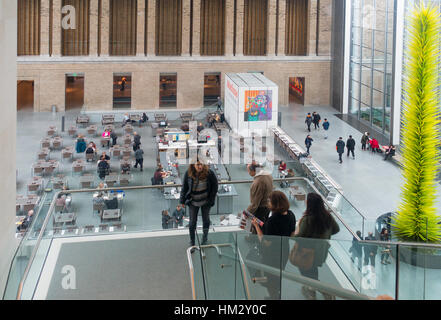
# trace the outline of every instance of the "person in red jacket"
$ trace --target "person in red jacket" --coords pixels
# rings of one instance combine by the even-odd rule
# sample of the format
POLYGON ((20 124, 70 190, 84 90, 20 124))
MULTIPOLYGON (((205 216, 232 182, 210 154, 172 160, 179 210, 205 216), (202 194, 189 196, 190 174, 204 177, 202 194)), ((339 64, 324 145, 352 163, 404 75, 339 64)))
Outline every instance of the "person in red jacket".
POLYGON ((374 152, 378 150, 379 150, 379 145, 378 141, 374 138, 373 137, 370 141, 370 144, 372 152, 374 152))

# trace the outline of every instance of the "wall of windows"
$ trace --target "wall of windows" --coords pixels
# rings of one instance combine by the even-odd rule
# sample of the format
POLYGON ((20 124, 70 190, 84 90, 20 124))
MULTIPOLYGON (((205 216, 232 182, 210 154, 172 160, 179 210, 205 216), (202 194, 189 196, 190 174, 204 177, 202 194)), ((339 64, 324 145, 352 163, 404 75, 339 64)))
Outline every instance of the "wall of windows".
POLYGON ((352 0, 351 41, 349 114, 385 135, 390 134, 391 117, 392 71, 395 16, 395 0, 352 0))

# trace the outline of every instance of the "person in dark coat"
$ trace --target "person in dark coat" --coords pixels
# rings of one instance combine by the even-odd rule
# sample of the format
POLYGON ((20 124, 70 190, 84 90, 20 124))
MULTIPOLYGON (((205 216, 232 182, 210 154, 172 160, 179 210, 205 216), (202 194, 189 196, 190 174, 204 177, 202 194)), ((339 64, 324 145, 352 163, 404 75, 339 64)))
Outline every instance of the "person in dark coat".
POLYGON ((336 144, 336 148, 337 152, 339 155, 339 162, 342 163, 342 154, 344 153, 345 145, 344 140, 343 142, 342 137, 339 137, 339 139, 336 144))
POLYGON ((312 114, 313 119, 312 120, 314 124, 315 130, 320 129, 319 122, 320 124, 321 119, 320 115, 316 112, 313 112, 313 116, 312 114))
MULTIPOLYGON (((361 272, 362 262, 362 248, 360 244, 358 239, 354 236, 352 241, 352 245, 349 250, 349 251, 351 254, 351 260, 354 264, 356 258, 358 263, 358 268, 361 272)), ((362 239, 362 236, 360 231, 357 231, 356 233, 359 239, 362 239)))
POLYGON ((328 120, 325 117, 323 124, 322 124, 324 131, 325 129, 325 134, 324 138, 326 139, 328 138, 328 134, 327 132, 329 128, 330 124, 328 120))
POLYGON ((366 150, 366 145, 368 145, 369 141, 369 133, 367 132, 365 132, 362 137, 361 140, 361 142, 362 150, 366 150))
POLYGON ((305 122, 307 126, 309 132, 311 132, 310 126, 311 126, 313 118, 312 117, 310 113, 308 113, 306 117, 305 122))
POLYGON ((305 145, 307 149, 307 153, 309 154, 311 152, 309 151, 311 146, 312 146, 312 142, 314 141, 310 135, 308 135, 305 140, 305 145))
POLYGON ((113 131, 110 133, 110 137, 112 140, 112 146, 116 145, 117 143, 117 133, 116 135, 115 131, 113 131))
POLYGON ((162 228, 165 229, 169 229, 169 228, 171 221, 170 222, 171 218, 167 210, 163 210, 162 213, 162 228))
POLYGON ((135 152, 135 158, 136 162, 134 166, 136 168, 138 167, 138 163, 140 166, 140 170, 142 173, 143 169, 143 157, 144 151, 139 147, 135 152))
POLYGON ((347 151, 347 156, 348 158, 351 152, 352 154, 353 159, 355 159, 354 148, 355 150, 355 144, 356 144, 354 139, 353 139, 352 135, 350 135, 346 143, 347 151))
POLYGON ((190 246, 195 246, 195 234, 197 223, 197 218, 199 210, 201 210, 203 223, 203 236, 201 244, 203 245, 207 243, 210 223, 210 219, 209 215, 210 209, 214 206, 218 190, 218 180, 216 174, 210 169, 208 165, 201 163, 199 160, 195 163, 190 165, 184 176, 183 185, 181 192, 180 203, 184 208, 187 204, 189 207, 189 216, 190 220, 189 224, 190 246))
MULTIPOLYGON (((364 265, 368 265, 370 263, 374 268, 375 266, 375 260, 377 252, 378 249, 376 244, 363 244, 364 258, 364 265)), ((369 232, 367 237, 365 237, 365 240, 375 241, 376 240, 372 232, 369 232)))

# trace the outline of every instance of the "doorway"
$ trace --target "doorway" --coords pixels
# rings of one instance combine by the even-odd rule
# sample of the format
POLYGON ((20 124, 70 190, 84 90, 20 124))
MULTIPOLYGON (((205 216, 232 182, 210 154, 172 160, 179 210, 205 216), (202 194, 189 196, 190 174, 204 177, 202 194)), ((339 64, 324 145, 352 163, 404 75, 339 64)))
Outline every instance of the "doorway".
POLYGON ((221 73, 205 73, 204 78, 204 106, 209 106, 213 105, 217 102, 217 98, 221 96, 221 73))
POLYGON ((82 108, 84 104, 84 75, 71 74, 66 75, 65 108, 66 111, 77 110, 82 108))
POLYGON ((304 105, 305 87, 305 78, 303 77, 290 77, 289 80, 289 104, 292 105, 304 105))
POLYGON ((160 74, 160 95, 159 108, 177 108, 177 73, 171 74, 160 74))
POLYGON ((113 87, 113 109, 131 109, 131 97, 132 79, 131 74, 114 74, 113 87))
POLYGON ((17 81, 17 111, 22 111, 26 110, 29 111, 33 111, 34 109, 34 81, 17 81))

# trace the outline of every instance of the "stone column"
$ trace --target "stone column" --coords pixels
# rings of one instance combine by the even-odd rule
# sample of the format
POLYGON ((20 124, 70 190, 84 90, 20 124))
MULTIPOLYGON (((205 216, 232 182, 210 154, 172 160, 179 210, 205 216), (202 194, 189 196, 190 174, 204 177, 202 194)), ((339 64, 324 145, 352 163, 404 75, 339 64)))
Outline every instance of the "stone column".
POLYGON ((183 8, 182 13, 182 35, 181 52, 181 56, 189 56, 190 54, 190 26, 191 20, 190 22, 191 1, 189 0, 183 0, 182 7, 183 8))
POLYGON ((110 25, 109 27, 110 21, 110 0, 102 0, 101 10, 102 10, 100 14, 101 24, 101 49, 100 56, 105 56, 103 57, 109 56, 109 31, 110 25))
MULTIPOLYGON (((15 153, 16 155, 17 103, 17 83, 16 79, 17 73, 17 1, 5 0, 7 1, 0 1, 0 46, 1 50, 0 59, 0 69, 2 72, 0 79, 0 104, 2 107, 2 117, 8 121, 3 121, 1 132, 3 141, 2 148, 3 153, 0 158, 0 174, 2 178, 2 183, 0 187, 0 200, 2 204, 2 212, 0 215, 0 294, 2 297, 7 280, 10 266, 18 243, 15 234, 16 227, 15 223, 16 215, 15 205, 16 193, 16 166, 15 153)), ((28 177, 29 171, 17 173, 23 177, 28 177)), ((12 299, 16 299, 13 295, 12 299)))
POLYGON ((275 0, 268 0, 268 15, 267 20, 268 18, 267 24, 268 28, 267 29, 267 56, 275 56, 276 42, 276 33, 277 5, 277 1, 275 0))
POLYGON ((277 55, 280 56, 285 56, 285 46, 286 18, 286 0, 279 0, 278 22, 278 34, 277 51, 277 55))
POLYGON ((229 57, 233 56, 234 42, 234 0, 226 0, 225 9, 226 10, 225 15, 226 13, 225 22, 225 56, 229 56, 229 57))
POLYGON ((317 55, 317 42, 316 44, 317 36, 317 0, 308 0, 308 21, 307 40, 308 38, 307 45, 307 55, 309 56, 313 56, 317 55))
POLYGON ((61 11, 61 0, 53 0, 53 17, 52 36, 52 56, 61 56, 61 18, 62 20, 61 11))
POLYGON ((319 4, 318 13, 319 18, 318 19, 319 26, 318 27, 318 55, 323 56, 331 56, 332 19, 332 0, 320 0, 319 4))
POLYGON ((91 0, 90 3, 90 29, 89 27, 90 32, 89 53, 90 56, 92 56, 96 57, 98 54, 98 18, 99 14, 98 9, 98 0, 91 0))
POLYGON ((40 23, 40 55, 43 56, 49 56, 49 0, 42 0, 41 3, 40 14, 41 18, 40 23))
POLYGON ((156 32, 156 0, 148 0, 148 8, 147 29, 147 56, 155 56, 156 52, 156 44, 155 40, 156 32))
POLYGON ((201 10, 201 0, 193 0, 193 25, 192 46, 192 56, 200 56, 200 41, 201 13, 200 8, 201 10))
POLYGON ((146 0, 138 0, 137 3, 137 48, 136 52, 137 56, 144 56, 145 54, 145 27, 146 19, 145 12, 146 4, 146 0))
POLYGON ((244 16, 244 0, 237 0, 236 25, 236 50, 235 55, 238 56, 243 56, 243 36, 244 16))

